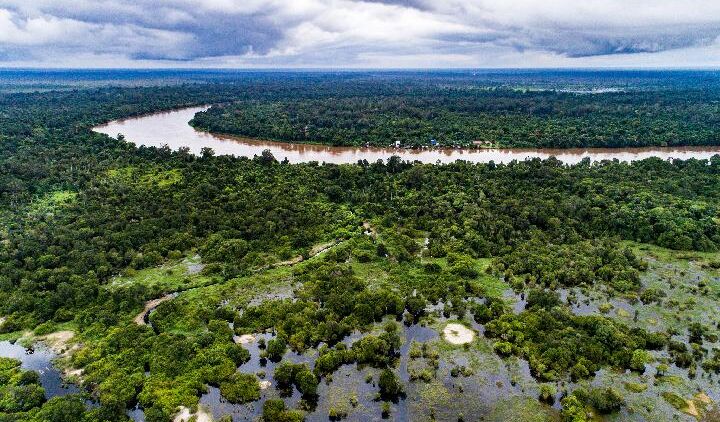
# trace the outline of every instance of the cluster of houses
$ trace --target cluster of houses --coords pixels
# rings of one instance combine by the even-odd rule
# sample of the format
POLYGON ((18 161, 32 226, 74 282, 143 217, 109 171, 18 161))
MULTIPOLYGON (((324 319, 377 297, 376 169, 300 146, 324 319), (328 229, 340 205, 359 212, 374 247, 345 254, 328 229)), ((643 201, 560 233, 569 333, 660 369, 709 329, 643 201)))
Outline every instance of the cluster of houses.
MULTIPOLYGON (((431 139, 429 142, 430 146, 432 147, 439 146, 439 144, 436 139, 431 139)), ((395 141, 394 146, 396 148, 401 148, 403 147, 401 141, 395 141)))
MULTIPOLYGON (((493 142, 489 141, 475 140, 472 144, 477 147, 492 147, 494 146, 493 142)), ((406 148, 409 146, 403 146, 402 141, 394 141, 394 145, 390 145, 390 147, 399 148, 406 148)), ((429 144, 430 147, 439 147, 440 143, 435 139, 430 139, 429 144)), ((365 145, 369 147, 369 144, 365 145)), ((457 144, 455 147, 459 147, 457 144)), ((425 148, 425 146, 422 147, 425 148)))

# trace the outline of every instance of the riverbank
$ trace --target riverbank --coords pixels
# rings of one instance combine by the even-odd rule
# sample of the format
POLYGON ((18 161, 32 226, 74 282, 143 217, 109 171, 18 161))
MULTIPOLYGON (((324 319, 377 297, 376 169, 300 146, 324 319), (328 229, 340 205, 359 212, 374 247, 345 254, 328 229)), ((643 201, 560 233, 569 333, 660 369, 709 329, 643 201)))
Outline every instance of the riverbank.
POLYGON ((554 157, 566 164, 577 164, 585 160, 593 162, 612 160, 628 162, 654 157, 662 159, 708 159, 720 153, 720 147, 668 147, 612 148, 544 149, 479 148, 436 148, 418 149, 363 147, 337 147, 324 145, 289 143, 215 134, 196 130, 188 124, 197 112, 207 110, 206 106, 169 111, 114 121, 95 127, 93 131, 115 137, 122 133, 126 140, 140 146, 168 147, 175 151, 184 146, 199 156, 204 148, 212 148, 216 154, 251 157, 260 155, 267 150, 278 160, 286 159, 291 163, 315 162, 339 164, 352 164, 365 160, 371 163, 380 160, 386 160, 393 156, 399 156, 402 160, 417 161, 429 164, 454 162, 460 160, 476 163, 506 163, 536 158, 543 159, 554 157))

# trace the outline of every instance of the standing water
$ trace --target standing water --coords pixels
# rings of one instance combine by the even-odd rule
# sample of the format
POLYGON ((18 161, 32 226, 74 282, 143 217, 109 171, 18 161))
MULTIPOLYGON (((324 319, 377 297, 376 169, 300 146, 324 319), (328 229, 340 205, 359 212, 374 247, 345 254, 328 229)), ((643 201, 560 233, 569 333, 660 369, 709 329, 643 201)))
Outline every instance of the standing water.
POLYGON ((22 369, 31 370, 38 372, 40 378, 40 382, 45 391, 45 395, 47 399, 57 396, 64 396, 70 394, 81 393, 80 389, 76 386, 72 384, 65 384, 61 376, 61 372, 53 366, 52 360, 57 356, 51 350, 41 343, 36 343, 33 349, 27 349, 16 343, 12 343, 3 340, 0 344, 0 356, 20 360, 22 369))

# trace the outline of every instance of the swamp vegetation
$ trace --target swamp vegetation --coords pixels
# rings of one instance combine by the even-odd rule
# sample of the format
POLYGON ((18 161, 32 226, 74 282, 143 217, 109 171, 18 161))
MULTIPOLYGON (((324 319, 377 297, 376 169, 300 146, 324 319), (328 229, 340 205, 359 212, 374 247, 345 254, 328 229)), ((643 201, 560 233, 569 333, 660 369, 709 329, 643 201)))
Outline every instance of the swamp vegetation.
MULTIPOLYGON (((167 421, 177 417, 278 421, 323 420, 571 420, 714 420, 720 387, 720 252, 720 157, 707 160, 582 163, 571 167, 553 159, 509 163, 429 165, 392 160, 352 165, 290 164, 270 155, 242 158, 140 147, 89 130, 102 121, 176 107, 250 99, 291 101, 306 81, 300 75, 239 75, 238 81, 139 88, 96 88, 0 95, 0 329, 3 338, 29 344, 60 332, 74 332, 57 344, 59 365, 84 391, 48 399, 36 375, 11 359, 0 359, 0 421, 123 421, 141 414, 145 421, 167 421), (440 333, 457 323, 474 333, 451 344, 440 333), (146 309, 146 302, 165 299, 146 309)), ((311 81, 328 90, 332 77, 325 75, 311 81)), ((661 95, 681 95, 671 89, 661 95)))

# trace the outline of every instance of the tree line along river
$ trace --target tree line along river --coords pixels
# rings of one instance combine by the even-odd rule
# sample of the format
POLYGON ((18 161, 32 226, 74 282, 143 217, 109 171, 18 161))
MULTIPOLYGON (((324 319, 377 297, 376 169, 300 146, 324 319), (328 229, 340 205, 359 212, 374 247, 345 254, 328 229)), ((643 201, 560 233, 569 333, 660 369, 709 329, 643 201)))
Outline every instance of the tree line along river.
POLYGON ((188 124, 196 113, 209 107, 192 107, 114 121, 95 127, 94 131, 115 137, 119 134, 124 135, 126 140, 139 145, 160 147, 166 145, 174 150, 188 146, 192 152, 198 155, 203 147, 212 148, 216 154, 253 157, 268 149, 278 160, 286 159, 293 164, 313 161, 338 164, 355 163, 360 160, 371 162, 388 158, 394 155, 406 160, 428 163, 449 163, 458 160, 480 163, 505 163, 532 158, 546 159, 553 156, 567 164, 576 164, 588 157, 591 161, 616 160, 628 162, 653 157, 664 159, 707 159, 720 153, 720 146, 690 147, 597 148, 557 149, 457 149, 448 148, 414 149, 365 147, 342 147, 308 144, 296 144, 244 138, 210 133, 196 130, 188 124))

